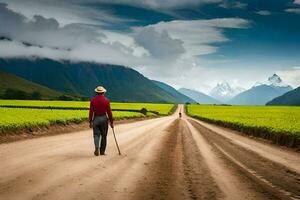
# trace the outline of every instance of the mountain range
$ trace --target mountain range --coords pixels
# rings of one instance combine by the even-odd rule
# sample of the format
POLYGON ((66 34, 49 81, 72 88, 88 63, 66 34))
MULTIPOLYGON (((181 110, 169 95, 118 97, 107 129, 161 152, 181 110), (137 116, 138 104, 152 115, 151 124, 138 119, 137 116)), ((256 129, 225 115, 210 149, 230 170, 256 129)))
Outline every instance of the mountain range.
POLYGON ((190 103, 213 104, 220 104, 224 103, 236 105, 247 105, 284 104, 292 105, 297 104, 297 94, 299 89, 287 94, 280 98, 276 98, 292 90, 292 87, 284 83, 280 77, 276 74, 268 78, 268 82, 256 84, 251 88, 247 90, 240 88, 234 88, 225 82, 219 84, 211 90, 210 96, 199 91, 183 88, 177 90, 165 83, 149 79, 133 69, 128 67, 113 65, 84 62, 57 61, 49 59, 31 58, 32 59, 23 58, 21 59, 0 59, 0 69, 1 73, 0 90, 0 96, 7 88, 14 89, 23 90, 30 93, 37 91, 41 94, 42 99, 55 99, 59 96, 67 94, 77 98, 82 97, 92 97, 94 94, 94 88, 98 85, 104 85, 108 91, 106 95, 113 101, 122 102, 142 102, 165 103, 190 103), (286 98, 296 98, 296 103, 291 101, 286 98))
POLYGON ((210 96, 222 102, 226 102, 233 98, 233 97, 242 92, 246 90, 245 89, 240 87, 234 88, 229 85, 229 83, 225 82, 221 82, 223 83, 218 83, 217 86, 212 89, 210 93, 210 96))
POLYGON ((267 82, 266 83, 258 84, 255 85, 251 88, 237 95, 229 101, 228 102, 229 104, 238 105, 264 105, 268 102, 277 97, 282 95, 287 92, 288 92, 293 89, 291 86, 284 84, 281 78, 276 74, 272 75, 274 76, 269 77, 267 82))
POLYGON ((203 104, 221 104, 221 102, 217 100, 212 97, 201 92, 185 88, 180 88, 178 91, 183 94, 194 100, 198 103, 203 104))
POLYGON ((7 72, 26 80, 46 87, 61 93, 66 93, 84 97, 92 97, 94 94, 94 88, 98 85, 104 85, 108 91, 106 95, 113 101, 122 102, 142 102, 165 103, 179 103, 194 102, 190 98, 186 97, 170 87, 162 86, 162 83, 154 82, 145 77, 138 72, 128 67, 121 66, 83 62, 74 63, 67 61, 58 61, 47 59, 0 59, 0 70, 7 72))
POLYGON ((176 103, 197 103, 196 101, 185 95, 181 93, 174 88, 170 86, 165 83, 158 81, 152 80, 155 84, 165 91, 167 92, 172 96, 176 98, 178 102, 176 103))

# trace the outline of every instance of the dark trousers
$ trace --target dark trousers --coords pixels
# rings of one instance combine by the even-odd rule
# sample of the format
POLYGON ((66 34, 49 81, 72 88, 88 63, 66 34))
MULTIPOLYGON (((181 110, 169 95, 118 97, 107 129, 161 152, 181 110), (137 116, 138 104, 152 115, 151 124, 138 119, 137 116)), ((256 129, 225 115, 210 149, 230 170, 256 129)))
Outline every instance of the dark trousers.
POLYGON ((99 148, 100 139, 101 137, 101 141, 100 152, 103 153, 105 152, 107 141, 108 123, 108 119, 106 115, 102 115, 104 116, 95 116, 93 120, 93 133, 95 148, 99 148))

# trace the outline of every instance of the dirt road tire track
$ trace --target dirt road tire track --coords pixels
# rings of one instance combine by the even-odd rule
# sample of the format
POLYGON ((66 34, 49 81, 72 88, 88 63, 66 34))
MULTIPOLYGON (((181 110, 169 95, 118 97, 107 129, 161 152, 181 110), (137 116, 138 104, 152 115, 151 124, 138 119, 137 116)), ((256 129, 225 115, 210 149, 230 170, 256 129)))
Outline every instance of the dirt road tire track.
POLYGON ((221 193, 219 189, 210 174, 209 170, 202 157, 196 145, 191 137, 191 135, 184 121, 177 119, 166 131, 165 135, 162 139, 162 143, 156 152, 158 152, 154 159, 151 163, 147 164, 148 168, 146 172, 144 181, 136 188, 137 194, 133 199, 171 199, 175 200, 190 199, 217 199, 221 197, 221 193))
POLYGON ((223 160, 227 160, 228 164, 241 165, 244 167, 236 166, 248 176, 253 181, 259 182, 259 185, 263 186, 265 190, 269 190, 270 198, 273 196, 272 198, 278 197, 281 199, 295 199, 300 198, 300 175, 284 166, 277 163, 271 161, 253 152, 232 143, 229 139, 222 136, 210 130, 198 123, 193 120, 188 120, 206 139, 222 156, 223 160))

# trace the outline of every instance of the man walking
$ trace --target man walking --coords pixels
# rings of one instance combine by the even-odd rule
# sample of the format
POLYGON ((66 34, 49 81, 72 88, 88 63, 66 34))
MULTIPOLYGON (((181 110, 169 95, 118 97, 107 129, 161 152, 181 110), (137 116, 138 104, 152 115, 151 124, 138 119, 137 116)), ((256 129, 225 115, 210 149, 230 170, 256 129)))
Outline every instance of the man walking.
POLYGON ((113 122, 113 118, 109 100, 103 96, 106 92, 106 90, 103 86, 98 86, 95 90, 95 91, 97 95, 93 98, 91 99, 90 103, 89 118, 90 128, 93 128, 93 135, 94 139, 95 149, 94 155, 97 156, 101 155, 105 155, 105 151, 107 142, 108 122, 108 118, 110 122, 110 126, 113 128, 114 127, 113 122), (101 145, 99 145, 100 141, 100 136, 101 138, 101 145))

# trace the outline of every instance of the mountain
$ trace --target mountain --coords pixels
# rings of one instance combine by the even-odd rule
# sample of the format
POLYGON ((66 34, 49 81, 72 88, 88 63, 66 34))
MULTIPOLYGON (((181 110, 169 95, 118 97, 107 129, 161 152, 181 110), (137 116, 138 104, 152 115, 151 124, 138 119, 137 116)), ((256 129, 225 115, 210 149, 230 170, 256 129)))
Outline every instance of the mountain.
POLYGON ((24 94, 31 94, 36 92, 40 94, 40 98, 43 99, 56 99, 61 96, 63 95, 63 93, 55 91, 51 89, 33 82, 24 79, 12 74, 6 72, 0 71, 0 97, 2 96, 4 99, 4 95, 9 91, 13 91, 18 92, 24 94))
POLYGON ((210 95, 211 96, 216 99, 223 102, 226 102, 238 94, 246 90, 240 87, 234 88, 229 85, 230 84, 226 82, 222 82, 224 83, 216 84, 218 85, 211 90, 210 95))
POLYGON ((98 85, 104 85, 108 91, 106 95, 111 101, 126 102, 143 102, 166 103, 172 103, 178 100, 163 90, 151 81, 136 71, 128 67, 112 65, 83 62, 74 63, 67 61, 58 61, 47 59, 0 59, 0 70, 12 73, 23 78, 48 87, 55 90, 81 96, 90 97, 94 95, 94 88, 98 85))
POLYGON ((277 97, 266 104, 269 105, 288 105, 293 106, 291 105, 296 105, 300 106, 300 87, 299 87, 295 89, 286 93, 281 96, 277 97))
POLYGON ((284 84, 282 80, 277 74, 273 74, 272 76, 268 78, 268 81, 270 85, 281 87, 285 87, 289 85, 284 84))
POLYGON ((201 92, 189 89, 183 88, 179 89, 178 91, 181 93, 196 101, 197 103, 204 104, 221 104, 221 102, 201 92))
POLYGON ((158 81, 152 80, 153 82, 154 83, 159 87, 168 93, 176 99, 177 99, 177 102, 176 103, 195 103, 197 102, 192 99, 177 91, 177 90, 170 86, 165 83, 158 81))
POLYGON ((289 91, 292 90, 292 87, 287 85, 283 83, 281 79, 278 75, 274 74, 274 75, 269 78, 268 77, 268 82, 264 84, 257 84, 248 90, 245 91, 239 94, 233 98, 229 101, 228 102, 229 104, 240 105, 264 105, 271 100, 279 96, 280 96, 289 91))

